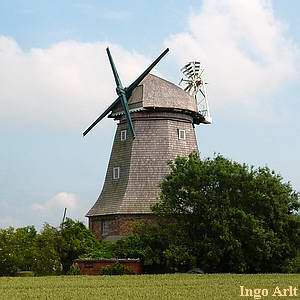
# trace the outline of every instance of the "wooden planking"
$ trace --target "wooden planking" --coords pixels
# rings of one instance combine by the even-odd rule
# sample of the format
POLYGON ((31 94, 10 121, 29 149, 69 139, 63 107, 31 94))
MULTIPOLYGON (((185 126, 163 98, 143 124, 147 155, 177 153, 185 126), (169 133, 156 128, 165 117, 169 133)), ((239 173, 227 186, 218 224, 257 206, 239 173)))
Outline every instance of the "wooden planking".
POLYGON ((162 179, 169 173, 168 161, 174 159, 179 155, 187 155, 193 151, 198 151, 196 139, 191 116, 180 113, 162 112, 157 111, 153 112, 143 112, 145 111, 132 114, 134 124, 137 137, 133 140, 120 141, 120 131, 126 128, 126 123, 123 118, 117 128, 103 189, 96 203, 88 213, 87 216, 91 216, 113 214, 128 214, 151 213, 150 207, 156 202, 159 196, 160 190, 159 186, 162 179), (119 180, 112 180, 112 169, 117 166, 121 168, 119 180), (178 140, 178 129, 182 129, 186 130, 186 140, 178 140))
MULTIPOLYGON (((188 111, 192 113, 196 113, 198 112, 196 103, 195 99, 186 92, 176 85, 170 82, 152 74, 148 74, 138 87, 134 90, 128 101, 129 107, 130 109, 143 108, 159 108, 178 109, 188 111)), ((114 109, 112 115, 113 117, 123 112, 122 105, 119 103, 114 109)))

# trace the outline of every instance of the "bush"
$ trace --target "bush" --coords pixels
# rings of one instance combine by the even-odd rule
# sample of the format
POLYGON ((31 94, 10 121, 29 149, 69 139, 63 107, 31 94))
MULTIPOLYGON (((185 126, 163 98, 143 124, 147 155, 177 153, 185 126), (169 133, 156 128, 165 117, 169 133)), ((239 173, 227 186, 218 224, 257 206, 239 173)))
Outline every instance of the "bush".
POLYGON ((70 268, 68 272, 67 271, 67 275, 74 275, 72 276, 76 275, 80 275, 81 273, 80 274, 80 270, 79 266, 73 264, 70 268))
MULTIPOLYGON (((46 223, 40 233, 37 233, 34 227, 30 226, 15 229, 12 227, 5 229, 0 229, 0 276, 15 276, 18 271, 33 271, 37 276, 67 274, 74 260, 80 257, 89 258, 112 258, 112 248, 110 243, 97 240, 84 224, 78 221, 74 221, 68 218, 59 228, 55 228, 46 223)), ((70 271, 75 273, 75 270, 70 271)))
POLYGON ((114 253, 116 257, 140 259, 144 265, 144 269, 145 273, 164 273, 168 271, 166 264, 166 260, 164 256, 164 251, 168 248, 169 244, 168 240, 164 237, 162 231, 158 227, 147 224, 141 224, 135 228, 136 231, 134 235, 126 237, 122 239, 117 241, 114 246, 114 253))
POLYGON ((15 229, 12 227, 5 229, 0 229, 0 276, 14 276, 18 270, 31 270, 32 263, 33 257, 33 245, 35 241, 36 237, 36 232, 33 226, 29 226, 21 228, 15 229))
POLYGON ((78 258, 97 258, 94 256, 99 256, 102 258, 111 258, 111 251, 108 243, 106 242, 97 240, 94 236, 86 227, 82 222, 70 220, 72 219, 67 218, 65 222, 61 225, 61 229, 59 233, 61 237, 61 241, 58 245, 58 250, 61 262, 63 269, 63 273, 66 274, 73 263, 74 260, 78 258))
POLYGON ((32 277, 34 276, 34 272, 30 271, 20 271, 16 273, 16 276, 19 277, 32 277))
POLYGON ((109 242, 103 241, 99 241, 97 247, 94 248, 79 256, 80 259, 109 259, 113 258, 113 249, 112 251, 113 246, 114 245, 109 242))
POLYGON ((100 275, 130 275, 135 273, 128 267, 124 265, 117 262, 118 263, 113 264, 113 265, 102 268, 100 272, 100 275))
POLYGON ((195 266, 196 260, 196 258, 190 254, 188 249, 184 246, 171 244, 164 252, 164 256, 166 260, 166 265, 167 269, 171 272, 186 272, 195 266))
POLYGON ((62 266, 58 250, 58 246, 61 238, 57 229, 53 227, 48 224, 45 224, 42 231, 38 236, 35 243, 33 257, 34 257, 32 265, 32 269, 36 275, 40 276, 53 275, 60 275, 62 272, 62 266))

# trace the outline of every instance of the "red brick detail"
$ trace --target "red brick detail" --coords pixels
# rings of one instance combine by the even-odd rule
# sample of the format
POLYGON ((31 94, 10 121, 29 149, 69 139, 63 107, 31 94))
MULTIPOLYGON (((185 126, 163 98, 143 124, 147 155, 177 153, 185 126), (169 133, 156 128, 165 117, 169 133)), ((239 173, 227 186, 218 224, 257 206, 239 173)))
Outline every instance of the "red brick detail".
POLYGON ((99 239, 103 239, 110 236, 127 236, 133 233, 134 226, 140 223, 154 223, 155 216, 151 214, 139 214, 131 215, 111 215, 103 216, 89 217, 89 228, 95 236, 99 239), (102 229, 101 222, 105 221, 109 223, 109 231, 105 234, 100 230, 102 229))
POLYGON ((117 262, 127 267, 132 270, 135 274, 142 274, 143 272, 143 266, 139 259, 135 259, 103 259, 101 260, 76 260, 75 259, 74 264, 80 268, 80 274, 83 275, 100 275, 100 272, 104 267, 111 266, 117 262))

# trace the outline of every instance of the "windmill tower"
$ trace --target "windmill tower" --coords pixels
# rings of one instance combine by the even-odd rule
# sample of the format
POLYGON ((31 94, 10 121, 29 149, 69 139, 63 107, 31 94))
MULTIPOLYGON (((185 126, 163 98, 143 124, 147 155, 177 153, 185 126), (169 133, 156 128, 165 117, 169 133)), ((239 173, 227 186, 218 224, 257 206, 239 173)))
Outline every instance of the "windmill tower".
POLYGON ((169 173, 168 161, 175 159, 179 155, 187 155, 194 151, 198 151, 197 142, 193 125, 203 123, 207 124, 211 122, 206 95, 203 103, 198 101, 197 96, 200 88, 205 96, 205 84, 202 79, 200 65, 193 63, 186 65, 183 69, 184 78, 182 82, 184 89, 150 73, 153 68, 170 49, 166 49, 128 88, 123 88, 111 55, 107 47, 107 52, 115 80, 118 97, 84 132, 84 136, 99 122, 107 115, 118 122, 104 184, 99 197, 96 202, 86 215, 89 219, 89 228, 98 238, 114 240, 129 234, 133 224, 141 220, 146 221, 152 219, 151 206, 157 202, 160 191, 159 185, 162 179, 169 173), (194 71, 191 71, 190 66, 194 67, 194 71), (197 109, 199 104, 202 110, 197 109))

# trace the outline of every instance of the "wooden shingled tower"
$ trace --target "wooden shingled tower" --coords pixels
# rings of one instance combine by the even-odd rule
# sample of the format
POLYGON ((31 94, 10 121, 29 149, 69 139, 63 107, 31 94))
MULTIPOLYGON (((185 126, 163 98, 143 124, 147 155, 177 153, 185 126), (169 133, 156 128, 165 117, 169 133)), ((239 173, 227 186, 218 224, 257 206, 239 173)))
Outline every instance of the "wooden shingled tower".
POLYGON ((194 128, 194 124, 208 123, 203 113, 199 111, 195 97, 180 87, 155 75, 148 73, 168 51, 167 48, 142 75, 127 88, 123 88, 108 48, 107 50, 108 56, 112 67, 117 87, 118 98, 112 104, 84 133, 85 135, 103 118, 107 115, 117 121, 117 127, 103 188, 96 202, 86 215, 89 220, 89 228, 98 238, 114 240, 129 234, 133 224, 141 220, 152 220, 151 206, 158 201, 160 190, 159 186, 162 180, 169 172, 168 161, 174 159, 179 155, 187 155, 194 151, 198 151, 197 143, 194 128))

